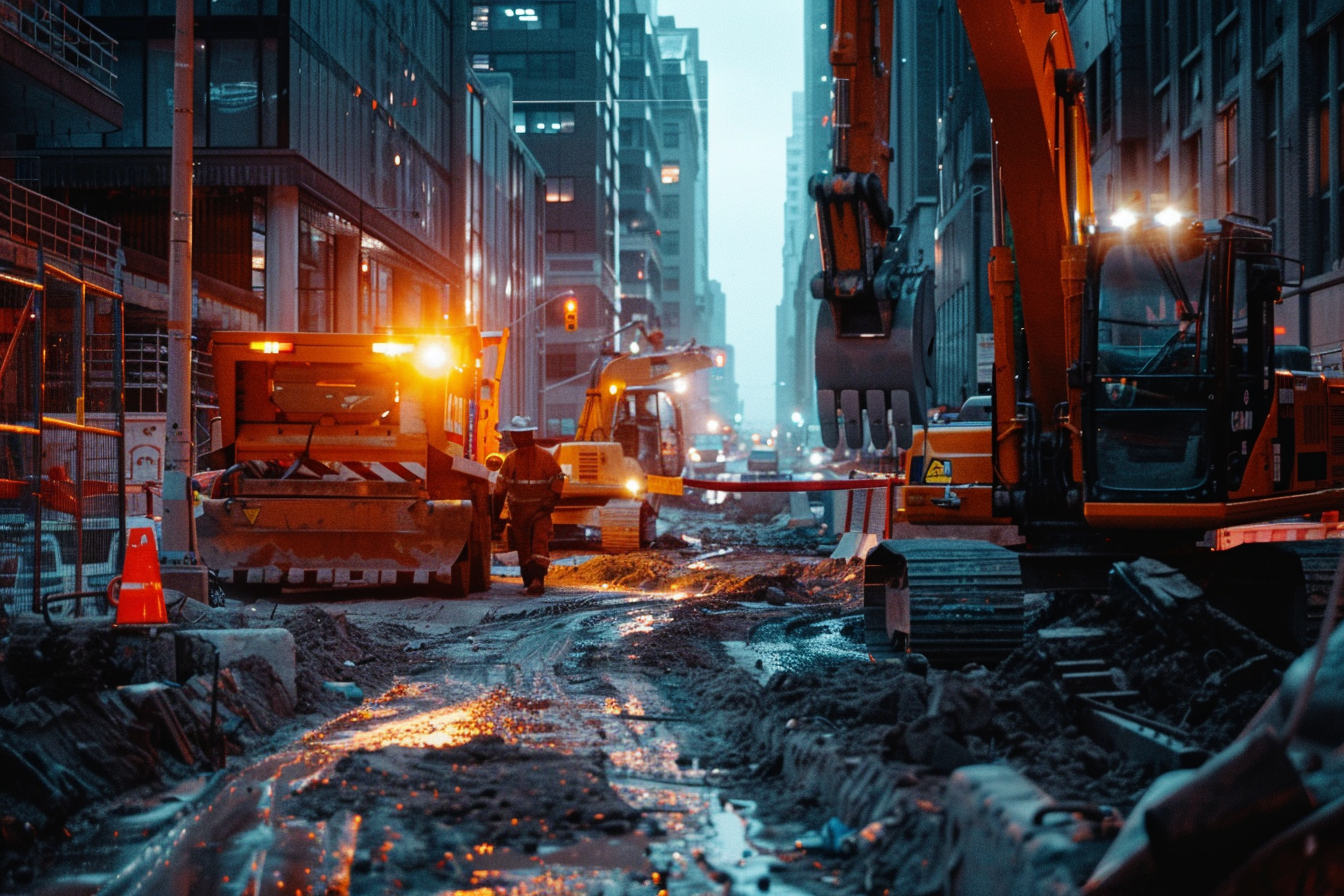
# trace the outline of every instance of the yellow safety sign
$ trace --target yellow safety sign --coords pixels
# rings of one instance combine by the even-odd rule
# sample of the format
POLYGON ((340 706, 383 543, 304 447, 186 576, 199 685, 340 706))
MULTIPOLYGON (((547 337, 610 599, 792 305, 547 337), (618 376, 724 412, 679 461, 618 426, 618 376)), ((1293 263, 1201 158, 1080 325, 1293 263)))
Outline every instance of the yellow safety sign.
POLYGON ((930 463, 924 477, 924 483, 929 484, 952 484, 952 464, 951 460, 933 459, 930 463))
POLYGON ((244 513, 251 525, 255 526, 258 516, 259 518, 260 508, 244 508, 244 513))

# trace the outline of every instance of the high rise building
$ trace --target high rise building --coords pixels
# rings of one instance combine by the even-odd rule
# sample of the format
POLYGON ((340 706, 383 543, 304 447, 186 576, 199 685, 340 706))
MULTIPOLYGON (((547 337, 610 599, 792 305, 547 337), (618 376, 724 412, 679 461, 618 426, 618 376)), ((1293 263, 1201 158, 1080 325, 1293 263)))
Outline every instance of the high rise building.
MULTIPOLYGON (((514 136, 506 99, 488 108, 484 84, 472 78, 465 61, 466 22, 454 23, 448 0, 423 0, 379 8, 351 0, 220 0, 198 5, 196 25, 193 273, 200 335, 223 328, 354 332, 496 321, 512 311, 494 305, 530 304, 540 292, 540 168, 514 136), (496 188, 510 199, 502 206, 496 188)), ((80 7, 117 41, 117 89, 127 109, 120 129, 104 135, 70 127, 33 135, 30 148, 41 157, 41 188, 121 225, 125 246, 128 331, 161 329, 166 305, 169 169, 172 134, 174 0, 82 0, 80 7)))
POLYGON ((680 213, 677 204, 664 202, 662 181, 662 130, 664 110, 657 24, 657 0, 621 0, 620 40, 621 74, 619 93, 620 107, 620 258, 622 318, 629 323, 641 322, 649 329, 662 330, 663 278, 662 241, 664 212, 680 213))
POLYGON ((664 215, 661 242, 663 261, 662 325, 670 342, 686 342, 692 339, 707 344, 714 325, 708 306, 708 108, 707 103, 708 65, 699 57, 699 35, 696 29, 678 28, 673 17, 662 17, 658 24, 663 102, 659 137, 662 155, 660 179, 663 190, 664 215))
POLYGON ((820 302, 811 295, 811 279, 820 272, 821 263, 817 245, 814 207, 805 187, 810 177, 830 171, 830 132, 828 126, 832 102, 831 70, 829 61, 833 0, 804 0, 804 87, 801 101, 794 106, 794 131, 789 141, 789 182, 786 206, 783 294, 777 314, 775 423, 793 426, 794 414, 800 415, 809 439, 818 440, 813 348, 820 302))
POLYGON ((616 0, 552 0, 528 6, 499 2, 472 4, 467 46, 472 69, 478 72, 504 72, 513 75, 515 128, 545 172, 545 286, 537 301, 544 304, 526 325, 536 327, 545 361, 543 435, 562 437, 574 434, 588 382, 588 373, 603 347, 610 345, 619 317, 619 163, 617 158, 619 57, 617 45, 619 21, 616 0), (573 294, 579 303, 577 330, 566 330, 563 295, 573 294))

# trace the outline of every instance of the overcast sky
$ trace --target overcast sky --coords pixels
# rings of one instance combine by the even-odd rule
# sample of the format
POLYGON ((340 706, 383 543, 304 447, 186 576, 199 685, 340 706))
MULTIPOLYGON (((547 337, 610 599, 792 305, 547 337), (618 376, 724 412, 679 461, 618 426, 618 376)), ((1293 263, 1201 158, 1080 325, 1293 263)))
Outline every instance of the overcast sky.
POLYGON ((774 320, 782 289, 783 210, 786 182, 785 142, 791 130, 791 94, 802 89, 802 0, 658 0, 658 14, 676 16, 677 26, 699 28, 701 56, 709 62, 709 276, 721 282, 726 295, 728 340, 736 347, 736 370, 747 421, 762 428, 774 422, 774 320))

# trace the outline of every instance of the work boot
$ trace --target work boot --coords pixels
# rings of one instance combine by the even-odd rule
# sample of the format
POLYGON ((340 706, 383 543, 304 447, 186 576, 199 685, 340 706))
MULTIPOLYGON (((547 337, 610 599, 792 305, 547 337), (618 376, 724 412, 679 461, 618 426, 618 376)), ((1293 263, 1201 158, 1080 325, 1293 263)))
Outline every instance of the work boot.
POLYGON ((544 595, 545 591, 544 582, 543 578, 539 577, 532 580, 526 589, 526 594, 530 596, 539 596, 544 595))
POLYGON ((521 565, 522 586, 521 590, 525 593, 529 593, 536 576, 535 567, 533 563, 525 563, 521 565))

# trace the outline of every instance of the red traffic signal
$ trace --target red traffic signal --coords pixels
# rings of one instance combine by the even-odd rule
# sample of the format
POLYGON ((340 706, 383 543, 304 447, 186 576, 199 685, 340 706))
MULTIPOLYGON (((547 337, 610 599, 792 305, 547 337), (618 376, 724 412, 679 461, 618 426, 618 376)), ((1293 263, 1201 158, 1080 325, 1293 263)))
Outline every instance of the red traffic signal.
POLYGON ((565 314, 565 330, 572 332, 578 330, 578 304, 576 299, 570 299, 565 302, 564 308, 565 314))

